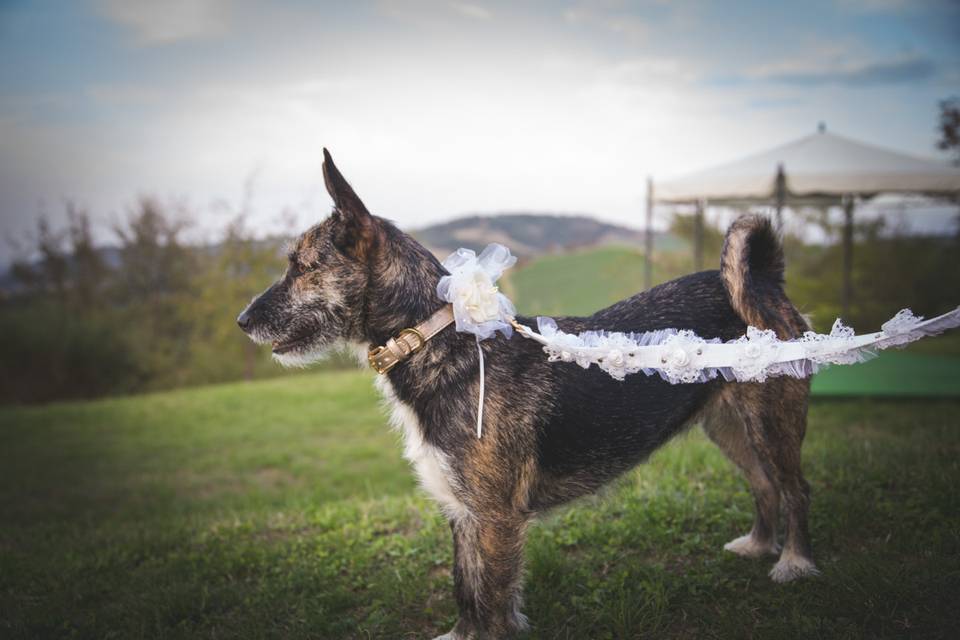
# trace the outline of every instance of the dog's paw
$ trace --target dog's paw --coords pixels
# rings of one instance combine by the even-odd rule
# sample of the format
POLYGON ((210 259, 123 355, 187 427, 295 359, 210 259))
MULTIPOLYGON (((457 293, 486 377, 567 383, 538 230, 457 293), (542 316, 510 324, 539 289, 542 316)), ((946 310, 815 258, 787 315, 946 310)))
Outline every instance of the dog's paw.
POLYGON ((780 547, 775 541, 763 542, 756 540, 750 533, 725 544, 724 549, 743 557, 752 558, 756 558, 771 555, 777 555, 780 551, 780 547))
POLYGON ((769 574, 770 578, 775 582, 780 583, 786 583, 799 578, 808 577, 815 577, 821 575, 821 573, 812 560, 801 556, 793 555, 787 556, 785 555, 775 564, 769 574))

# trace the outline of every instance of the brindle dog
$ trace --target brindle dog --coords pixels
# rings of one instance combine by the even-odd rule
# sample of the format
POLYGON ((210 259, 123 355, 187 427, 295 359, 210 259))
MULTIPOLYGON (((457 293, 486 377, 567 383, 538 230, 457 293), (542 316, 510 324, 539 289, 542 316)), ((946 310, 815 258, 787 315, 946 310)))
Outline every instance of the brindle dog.
MULTIPOLYGON (((524 538, 530 521, 540 513, 594 491, 631 468, 694 421, 701 420, 706 433, 745 474, 755 499, 756 515, 751 532, 725 545, 725 549, 749 557, 781 554, 770 575, 778 583, 815 573, 807 525, 809 490, 801 470, 801 445, 805 432, 809 381, 783 377, 760 383, 669 384, 656 376, 634 375, 619 383, 598 368, 548 362, 539 345, 516 334, 481 342, 487 366, 483 438, 477 438, 478 356, 474 336, 445 328, 422 349, 377 380, 392 408, 393 420, 405 435, 405 454, 415 467, 423 487, 437 500, 450 523, 455 561, 452 575, 460 619, 446 638, 502 638, 527 627, 521 610, 524 538), (783 550, 778 546, 777 527, 781 506, 786 517, 783 550)), ((237 322, 257 343, 272 343, 276 359, 286 365, 304 365, 318 358, 332 346, 347 343, 366 350, 425 320, 444 305, 435 289, 445 270, 429 251, 384 219, 371 215, 324 150, 324 179, 335 206, 331 216, 302 235, 291 250, 286 274, 249 305, 237 322)), ((572 333, 594 329, 641 332, 664 328, 690 329, 700 336, 728 340, 743 335, 748 325, 773 330, 783 339, 798 337, 808 325, 783 293, 783 252, 767 219, 756 216, 738 218, 726 235, 720 270, 695 273, 647 290, 587 317, 557 318, 559 328, 572 333)))

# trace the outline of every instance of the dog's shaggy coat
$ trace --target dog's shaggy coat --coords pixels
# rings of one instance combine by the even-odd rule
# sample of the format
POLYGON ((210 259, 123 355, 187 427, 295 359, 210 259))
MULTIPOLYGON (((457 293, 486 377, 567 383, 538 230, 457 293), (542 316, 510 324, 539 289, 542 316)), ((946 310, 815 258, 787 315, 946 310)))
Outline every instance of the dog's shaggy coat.
MULTIPOLYGON (((807 528, 808 488, 801 471, 800 453, 806 422, 809 381, 783 377, 763 383, 668 384, 656 376, 634 375, 619 383, 597 368, 547 362, 539 344, 516 335, 482 342, 487 367, 483 438, 477 439, 478 354, 474 337, 447 328, 430 341, 427 347, 379 378, 378 385, 392 407, 393 421, 405 434, 405 453, 418 473, 423 487, 437 500, 451 525, 454 553, 454 590, 461 617, 446 638, 502 638, 527 626, 521 611, 523 548, 527 527, 535 515, 593 491, 636 465, 697 418, 709 436, 746 475, 756 503, 756 517, 750 533, 727 544, 726 549, 748 557, 781 553, 770 577, 780 582, 815 573, 807 528), (777 528, 781 506, 786 517, 782 551, 778 545, 777 528)), ((377 345, 424 320, 445 304, 435 292, 445 270, 431 253, 387 221, 371 215, 325 152, 324 177, 336 207, 330 217, 303 234, 290 252, 287 273, 243 311, 237 322, 255 341, 272 343, 276 358, 284 364, 309 364, 333 344, 377 345)), ((779 243, 767 219, 748 215, 737 220, 727 233, 720 270, 695 273, 650 289, 589 316, 557 318, 560 329, 572 333, 593 329, 640 332, 666 328, 690 329, 700 336, 728 340, 743 335, 748 325, 774 330, 782 340, 799 336, 808 326, 782 291, 783 257, 779 243)))

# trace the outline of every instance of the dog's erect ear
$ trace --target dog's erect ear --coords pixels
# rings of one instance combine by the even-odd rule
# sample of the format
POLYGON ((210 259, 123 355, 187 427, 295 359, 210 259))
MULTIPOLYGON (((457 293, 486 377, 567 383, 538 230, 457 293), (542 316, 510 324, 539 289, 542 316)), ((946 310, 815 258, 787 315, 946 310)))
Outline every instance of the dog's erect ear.
POLYGON ((324 147, 323 173, 326 187, 338 211, 344 215, 369 215, 365 206, 335 165, 329 151, 324 147))
POLYGON ((347 253, 360 259, 364 258, 374 250, 379 240, 379 227, 377 221, 370 215, 365 206, 335 165, 329 151, 324 147, 323 175, 326 187, 335 205, 334 216, 338 223, 339 231, 336 238, 338 246, 347 253))

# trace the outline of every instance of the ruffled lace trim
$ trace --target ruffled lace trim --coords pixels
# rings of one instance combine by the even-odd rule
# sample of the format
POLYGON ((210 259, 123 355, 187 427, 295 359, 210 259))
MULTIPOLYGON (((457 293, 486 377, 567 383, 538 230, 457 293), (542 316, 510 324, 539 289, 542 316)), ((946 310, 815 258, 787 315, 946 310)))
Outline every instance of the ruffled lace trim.
POLYGON ((562 332, 552 318, 537 318, 538 332, 523 326, 522 334, 541 343, 549 361, 575 363, 584 368, 595 365, 619 381, 632 374, 658 375, 671 384, 706 382, 720 376, 727 380, 764 382, 767 378, 787 375, 796 378, 810 377, 823 365, 860 363, 875 357, 877 350, 900 346, 960 325, 960 308, 927 321, 905 308, 883 325, 880 332, 857 336, 853 329, 836 320, 829 335, 809 331, 796 340, 780 341, 773 331, 749 327, 745 336, 724 343, 718 338, 705 339, 688 330, 664 329, 642 333, 587 331, 575 335, 562 332))

